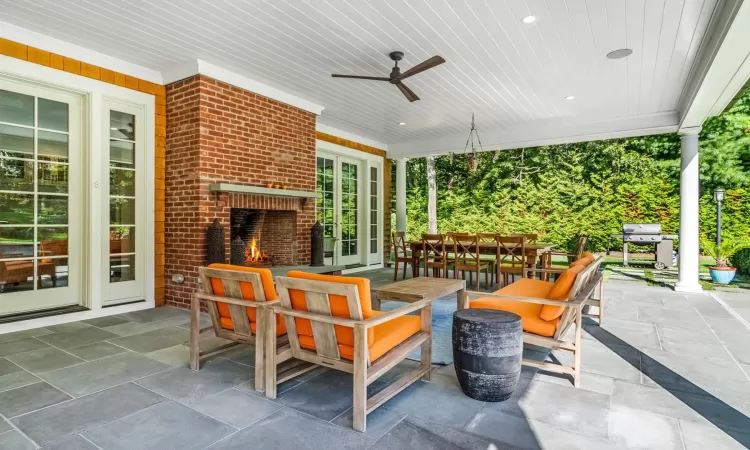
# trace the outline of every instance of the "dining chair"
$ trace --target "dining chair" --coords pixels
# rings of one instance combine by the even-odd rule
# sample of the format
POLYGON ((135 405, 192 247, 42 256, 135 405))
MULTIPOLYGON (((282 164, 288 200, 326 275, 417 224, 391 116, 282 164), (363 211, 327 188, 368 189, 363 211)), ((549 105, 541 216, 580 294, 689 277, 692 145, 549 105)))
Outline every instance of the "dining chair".
MULTIPOLYGON (((488 264, 489 264, 490 280, 491 286, 500 281, 497 278, 496 267, 498 263, 496 248, 495 248, 492 254, 480 254, 480 258, 488 264)), ((479 233, 478 236, 479 245, 486 244, 490 244, 495 247, 497 246, 497 242, 496 238, 498 235, 494 233, 479 233)))
POLYGON ((443 277, 447 278, 448 266, 448 256, 446 250, 445 235, 441 234, 422 234, 422 254, 421 258, 425 277, 429 276, 428 268, 433 270, 433 277, 443 277))
POLYGON ((480 280, 480 272, 485 271, 485 287, 489 288, 489 264, 481 260, 480 256, 479 239, 477 235, 453 235, 451 239, 453 248, 454 262, 452 263, 454 275, 454 279, 458 279, 458 272, 461 271, 463 280, 468 270, 470 274, 470 283, 472 283, 473 274, 476 273, 476 289, 479 290, 480 280))
POLYGON ((405 279, 407 267, 407 265, 412 264, 412 257, 407 254, 405 238, 405 232, 392 232, 392 243, 395 253, 394 272, 394 276, 393 280, 396 281, 399 269, 399 264, 403 262, 403 274, 402 279, 405 279))
POLYGON ((496 269, 498 284, 500 283, 500 276, 502 273, 504 286, 508 286, 509 276, 521 275, 523 279, 526 275, 526 267, 527 263, 526 250, 526 236, 500 236, 496 236, 497 248, 497 265, 496 269))

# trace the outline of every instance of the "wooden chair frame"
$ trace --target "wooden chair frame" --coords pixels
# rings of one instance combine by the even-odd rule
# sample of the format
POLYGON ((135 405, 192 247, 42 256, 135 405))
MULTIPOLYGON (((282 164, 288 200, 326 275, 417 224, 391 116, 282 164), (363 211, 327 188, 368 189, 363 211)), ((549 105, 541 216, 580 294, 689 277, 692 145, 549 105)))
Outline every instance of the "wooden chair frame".
POLYGON ((500 284, 500 276, 503 275, 503 286, 508 286, 508 274, 520 274, 522 278, 526 276, 527 269, 526 240, 526 236, 502 236, 498 235, 495 238, 497 244, 496 257, 497 262, 496 267, 496 273, 498 285, 500 284))
MULTIPOLYGON (((556 251, 552 250, 544 253, 541 258, 541 269, 553 269, 552 258, 554 256, 559 256, 574 257, 573 262, 581 258, 588 238, 587 236, 579 236, 576 251, 575 253, 571 253, 560 251, 556 251)), ((546 271, 541 273, 541 279, 548 282, 554 272, 546 271)))
POLYGON ((546 305, 561 306, 565 309, 553 337, 540 336, 529 332, 523 332, 523 342, 555 350, 567 351, 573 354, 574 360, 572 367, 522 358, 522 364, 543 370, 572 376, 575 387, 580 387, 582 321, 584 317, 598 318, 601 327, 604 306, 603 275, 598 271, 603 257, 600 256, 584 270, 578 274, 572 287, 569 301, 562 301, 531 297, 514 296, 467 291, 464 296, 464 308, 468 308, 472 298, 493 298, 546 305), (599 310, 599 315, 592 315, 584 312, 584 306, 598 306, 599 310), (575 333, 572 341, 565 339, 566 332, 575 323, 575 333))
MULTIPOLYGON (((489 264, 490 278, 490 282, 493 286, 497 281, 499 284, 499 279, 496 279, 497 275, 496 267, 498 264, 497 256, 498 254, 497 251, 495 255, 490 255, 490 259, 484 259, 489 264)), ((478 233, 478 243, 491 243, 497 245, 497 238, 499 235, 495 233, 478 233)))
POLYGON ((485 270, 485 286, 489 289, 489 263, 482 263, 480 255, 479 243, 479 239, 478 235, 467 235, 453 234, 451 238, 453 245, 453 251, 454 261, 453 265, 454 275, 454 279, 458 279, 458 271, 462 271, 462 278, 465 279, 465 272, 469 270, 471 283, 471 274, 476 273, 476 289, 479 290, 480 278, 480 271, 485 270))
MULTIPOLYGON (((401 391, 418 380, 430 381, 432 352, 431 328, 432 320, 432 300, 421 300, 363 321, 358 291, 355 285, 331 282, 281 277, 277 277, 276 281, 281 303, 273 307, 273 311, 284 315, 289 341, 284 346, 274 346, 274 339, 266 339, 266 396, 274 399, 276 395, 276 384, 290 378, 279 371, 280 364, 290 358, 353 374, 353 429, 364 432, 366 428, 366 416, 401 391), (421 330, 370 364, 368 353, 367 329, 418 310, 420 311, 422 324, 421 330), (421 363, 419 367, 402 375, 381 391, 368 398, 367 387, 404 359, 414 350, 421 347, 421 363), (352 362, 340 356, 334 325, 353 328, 354 338, 354 358, 352 362), (307 319, 311 321, 316 350, 308 350, 300 347, 295 318, 307 319), (331 316, 329 295, 340 295, 346 297, 350 313, 350 319, 331 316), (304 290, 308 311, 292 309, 289 289, 304 290)), ((275 324, 272 320, 266 331, 270 337, 275 333, 275 324)))
MULTIPOLYGON (((192 370, 199 370, 201 361, 206 358, 229 350, 243 344, 255 346, 255 390, 263 393, 265 376, 264 365, 267 334, 263 332, 268 326, 269 319, 275 326, 275 318, 269 313, 279 300, 267 301, 259 273, 256 273, 199 267, 199 275, 202 285, 202 292, 195 293, 191 300, 190 344, 190 366, 192 370), (200 346, 200 333, 213 329, 216 336, 233 342, 201 351, 200 346), (217 303, 227 303, 229 309, 234 329, 230 330, 222 328, 217 303), (205 301, 213 325, 200 329, 200 301, 205 301), (240 282, 246 282, 252 285, 256 301, 242 299, 240 282), (225 296, 215 296, 210 279, 221 279, 224 288, 225 296), (247 308, 256 308, 256 335, 252 334, 247 308)), ((282 345, 288 340, 286 335, 276 338, 274 325, 273 341, 277 345, 282 345)))
POLYGON ((433 268, 433 277, 448 277, 448 256, 445 243, 445 235, 439 234, 422 234, 422 252, 421 256, 425 277, 429 276, 428 268, 433 268), (440 269, 443 271, 442 275, 438 273, 440 269))
POLYGON ((407 249, 406 250, 405 232, 392 232, 392 244, 395 252, 394 271, 394 276, 393 280, 396 281, 399 269, 399 263, 403 263, 403 272, 402 279, 405 279, 407 266, 409 264, 413 264, 412 257, 408 256, 407 249))

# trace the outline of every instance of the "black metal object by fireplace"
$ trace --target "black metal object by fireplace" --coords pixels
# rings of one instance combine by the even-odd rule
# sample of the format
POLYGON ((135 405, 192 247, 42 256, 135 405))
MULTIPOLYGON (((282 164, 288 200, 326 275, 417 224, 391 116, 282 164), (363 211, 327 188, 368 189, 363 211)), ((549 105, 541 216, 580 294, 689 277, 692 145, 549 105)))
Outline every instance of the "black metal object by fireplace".
POLYGON ((673 251, 673 240, 677 239, 678 235, 673 235, 663 234, 661 224, 649 223, 643 224, 623 224, 623 234, 614 234, 610 235, 611 238, 622 239, 623 243, 623 265, 628 267, 628 244, 655 246, 655 258, 654 267, 657 269, 664 269, 674 266, 673 251))

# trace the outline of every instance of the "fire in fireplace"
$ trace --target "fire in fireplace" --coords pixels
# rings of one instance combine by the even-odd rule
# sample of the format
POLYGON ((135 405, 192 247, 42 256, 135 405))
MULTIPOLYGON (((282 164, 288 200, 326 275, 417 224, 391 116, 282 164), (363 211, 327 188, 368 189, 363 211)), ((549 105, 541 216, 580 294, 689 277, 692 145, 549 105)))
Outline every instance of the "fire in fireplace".
POLYGON ((252 238, 250 242, 247 246, 245 250, 245 263, 249 265, 265 265, 270 264, 270 256, 265 252, 260 250, 258 243, 255 238, 252 238))
POLYGON ((282 265, 296 265, 296 211, 239 208, 232 208, 230 214, 230 242, 234 242, 238 236, 245 243, 244 258, 245 264, 249 266, 282 265))

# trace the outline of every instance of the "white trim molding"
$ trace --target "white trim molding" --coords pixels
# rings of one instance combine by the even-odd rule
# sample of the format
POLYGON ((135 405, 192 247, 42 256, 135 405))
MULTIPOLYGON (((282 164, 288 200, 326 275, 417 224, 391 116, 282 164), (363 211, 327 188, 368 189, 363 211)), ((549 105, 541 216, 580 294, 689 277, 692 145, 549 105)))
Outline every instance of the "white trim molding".
POLYGON ((0 37, 26 45, 94 65, 161 85, 163 81, 161 72, 118 59, 101 53, 22 28, 0 21, 0 37))
POLYGON ((377 148, 384 151, 388 152, 388 145, 382 142, 374 140, 352 133, 317 122, 316 125, 316 131, 318 131, 362 144, 377 148))
POLYGON ((232 85, 318 115, 322 113, 324 107, 286 92, 202 60, 196 59, 167 69, 162 72, 163 84, 169 84, 194 75, 201 74, 232 85))
POLYGON ((710 22, 706 40, 702 43, 697 60, 691 71, 689 78, 680 100, 679 108, 682 113, 680 127, 700 126, 709 116, 720 114, 743 86, 750 76, 750 6, 750 2, 739 0, 726 0, 721 2, 710 22))
MULTIPOLYGON (((676 111, 661 113, 600 120, 582 118, 574 120, 552 120, 529 123, 527 126, 504 130, 480 130, 483 151, 491 151, 524 148, 611 139, 671 133, 678 129, 679 115, 676 111)), ((468 130, 466 132, 445 138, 407 142, 389 145, 388 158, 435 156, 464 151, 468 130)))

